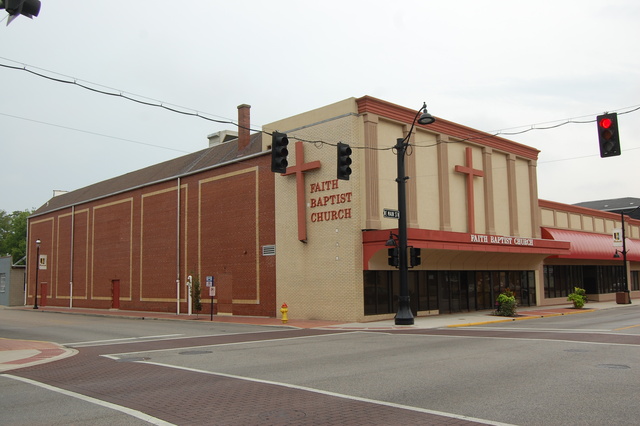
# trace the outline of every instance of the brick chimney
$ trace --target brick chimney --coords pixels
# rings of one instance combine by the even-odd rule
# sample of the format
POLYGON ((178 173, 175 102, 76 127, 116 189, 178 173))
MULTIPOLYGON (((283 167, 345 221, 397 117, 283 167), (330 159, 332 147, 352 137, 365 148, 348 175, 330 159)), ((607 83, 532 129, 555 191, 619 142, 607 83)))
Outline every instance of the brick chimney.
POLYGON ((250 110, 251 106, 246 104, 242 104, 237 107, 238 109, 238 154, 240 154, 243 150, 249 146, 250 140, 250 110))

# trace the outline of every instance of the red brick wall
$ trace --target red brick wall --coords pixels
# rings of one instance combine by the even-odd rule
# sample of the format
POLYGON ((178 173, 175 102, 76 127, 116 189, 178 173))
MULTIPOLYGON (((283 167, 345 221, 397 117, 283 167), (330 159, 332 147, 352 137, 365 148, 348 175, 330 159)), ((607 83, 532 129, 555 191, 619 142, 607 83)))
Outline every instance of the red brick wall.
MULTIPOLYGON (((187 312, 185 283, 188 274, 200 277, 202 290, 203 314, 209 314, 209 294, 205 284, 205 276, 215 276, 218 296, 216 311, 239 315, 275 316, 275 256, 262 256, 261 249, 263 245, 275 244, 275 224, 274 175, 270 171, 270 156, 265 155, 180 179, 180 198, 177 191, 178 179, 75 206, 73 230, 73 307, 110 308, 112 303, 112 280, 120 280, 120 309, 176 312, 176 278, 180 278, 180 313, 187 312), (180 241, 177 234, 178 197, 180 201, 180 241)), ((42 239, 41 254, 48 254, 48 270, 39 272, 39 283, 47 282, 49 291, 47 305, 52 306, 68 306, 71 274, 72 230, 71 207, 29 219, 29 265, 35 265, 35 239, 42 239)), ((33 303, 35 274, 29 273, 28 303, 33 303)))

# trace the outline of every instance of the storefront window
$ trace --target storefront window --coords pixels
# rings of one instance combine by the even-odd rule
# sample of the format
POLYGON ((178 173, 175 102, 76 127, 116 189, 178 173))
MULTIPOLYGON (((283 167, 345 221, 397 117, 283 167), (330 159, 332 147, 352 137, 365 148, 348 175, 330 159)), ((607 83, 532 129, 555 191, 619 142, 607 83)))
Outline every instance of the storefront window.
MULTIPOLYGON (((535 305, 536 298, 535 289, 535 275, 533 271, 417 271, 409 271, 408 279, 411 308, 414 315, 418 312, 438 310, 443 313, 494 309, 497 296, 506 288, 510 288, 514 293, 520 306, 528 306, 535 305)), ((399 271, 364 271, 364 305, 365 315, 375 315, 397 312, 397 297, 399 293, 399 271)))
POLYGON ((596 266, 560 265, 544 265, 544 280, 545 298, 550 298, 565 297, 572 293, 575 287, 580 287, 585 289, 588 294, 597 294, 614 293, 620 291, 624 291, 624 268, 621 266, 608 266, 600 265, 596 266))

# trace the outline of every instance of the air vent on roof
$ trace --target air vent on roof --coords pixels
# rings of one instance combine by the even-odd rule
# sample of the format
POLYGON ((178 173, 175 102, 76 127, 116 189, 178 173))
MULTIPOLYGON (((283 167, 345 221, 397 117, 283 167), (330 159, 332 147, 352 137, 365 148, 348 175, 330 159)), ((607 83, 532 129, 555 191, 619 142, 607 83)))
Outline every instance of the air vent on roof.
POLYGON ((262 255, 265 256, 275 256, 276 253, 276 249, 275 245, 264 245, 266 246, 262 246, 262 255))
POLYGON ((209 141, 209 147, 222 144, 227 142, 238 138, 238 132, 229 130, 224 130, 208 135, 207 137, 209 141))

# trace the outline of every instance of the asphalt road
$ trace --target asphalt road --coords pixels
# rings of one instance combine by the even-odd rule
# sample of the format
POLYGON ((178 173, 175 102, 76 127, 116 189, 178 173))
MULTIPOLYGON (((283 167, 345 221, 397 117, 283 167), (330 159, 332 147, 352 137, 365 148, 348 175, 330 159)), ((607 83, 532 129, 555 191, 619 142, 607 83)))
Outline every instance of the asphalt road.
POLYGON ((183 424, 489 424, 502 423, 524 425, 637 425, 640 414, 637 391, 640 380, 640 305, 581 314, 469 327, 375 331, 300 330, 272 327, 173 321, 151 321, 0 310, 0 337, 55 341, 78 349, 78 355, 48 364, 15 370, 0 376, 0 416, 5 424, 107 424, 137 424, 141 422, 183 424), (70 395, 37 386, 37 382, 68 391, 70 395), (112 407, 131 409, 134 415, 112 407), (99 400, 114 406, 97 405, 99 400), (93 399, 77 399, 79 394, 93 399))

